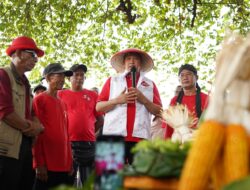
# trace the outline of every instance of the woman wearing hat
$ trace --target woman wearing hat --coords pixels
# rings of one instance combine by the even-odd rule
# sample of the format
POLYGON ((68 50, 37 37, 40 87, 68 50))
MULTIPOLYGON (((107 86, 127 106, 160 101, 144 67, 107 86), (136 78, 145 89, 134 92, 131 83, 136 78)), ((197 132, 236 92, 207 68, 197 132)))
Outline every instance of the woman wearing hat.
MULTIPOLYGON (((198 78, 197 70, 193 65, 187 64, 183 64, 179 69, 178 75, 181 86, 182 87, 180 92, 175 96, 171 99, 170 105, 173 106, 177 104, 181 104, 186 105, 189 111, 194 117, 199 119, 202 113, 207 106, 208 100, 208 95, 202 92, 197 82, 198 78)), ((171 138, 174 129, 167 125, 165 137, 167 138, 171 138)), ((197 123, 196 123, 194 127, 196 127, 197 123)))
POLYGON ((0 69, 0 145, 0 189, 23 190, 28 190, 32 189, 33 182, 32 180, 33 176, 32 169, 32 155, 31 151, 32 139, 43 130, 43 127, 37 122, 32 121, 31 112, 31 91, 29 82, 24 73, 32 70, 38 61, 38 57, 42 57, 44 53, 36 44, 33 39, 25 36, 21 36, 13 40, 11 45, 6 50, 7 55, 11 57, 11 65, 0 69))
POLYGON ((111 59, 111 64, 118 74, 117 76, 111 77, 105 83, 99 96, 96 108, 98 112, 105 112, 105 116, 103 130, 103 135, 120 135, 125 137, 126 159, 127 163, 131 163, 133 158, 130 150, 136 143, 142 139, 149 139, 150 137, 151 115, 158 115, 161 109, 161 99, 157 88, 153 81, 144 76, 153 68, 153 60, 147 53, 141 50, 132 48, 121 51, 113 55, 111 59), (135 71, 133 75, 131 69, 135 71), (132 83, 136 83, 133 88, 132 83))

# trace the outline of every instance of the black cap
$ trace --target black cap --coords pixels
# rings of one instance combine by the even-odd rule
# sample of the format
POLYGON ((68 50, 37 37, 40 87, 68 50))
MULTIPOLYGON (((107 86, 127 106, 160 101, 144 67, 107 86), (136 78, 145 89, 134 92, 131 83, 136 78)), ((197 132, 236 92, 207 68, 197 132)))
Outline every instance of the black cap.
POLYGON ((180 69, 179 67, 178 75, 180 75, 180 73, 184 70, 188 70, 192 72, 197 76, 197 70, 193 65, 187 64, 183 64, 185 65, 181 65, 180 69))
POLYGON ((73 72, 74 72, 79 69, 83 70, 85 74, 87 71, 87 67, 83 64, 73 64, 75 65, 71 66, 70 70, 73 72))
POLYGON ((48 65, 47 65, 44 70, 43 73, 43 79, 46 75, 51 74, 55 74, 64 73, 65 75, 65 76, 69 77, 73 75, 73 72, 69 70, 65 70, 61 64, 59 63, 52 63, 48 65))
POLYGON ((38 90, 44 90, 44 91, 48 89, 44 86, 40 84, 38 84, 38 85, 34 87, 33 91, 34 93, 38 90))

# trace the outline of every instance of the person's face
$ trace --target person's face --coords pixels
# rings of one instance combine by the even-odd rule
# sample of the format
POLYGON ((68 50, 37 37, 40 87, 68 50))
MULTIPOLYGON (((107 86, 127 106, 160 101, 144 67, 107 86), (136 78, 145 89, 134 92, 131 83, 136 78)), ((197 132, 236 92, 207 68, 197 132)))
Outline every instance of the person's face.
POLYGON ((191 88, 195 87, 197 79, 197 76, 192 72, 188 70, 185 70, 185 69, 180 73, 179 78, 179 82, 180 80, 181 86, 185 89, 191 89, 191 88))
POLYGON ((85 74, 83 70, 81 69, 77 69, 79 70, 76 70, 70 78, 70 81, 73 89, 75 89, 78 88, 76 89, 82 88, 85 78, 85 74))
POLYGON ((30 71, 34 68, 36 63, 38 60, 37 53, 36 55, 35 51, 29 50, 22 50, 20 51, 20 55, 19 57, 21 61, 20 60, 20 64, 22 64, 23 69, 26 73, 26 71, 30 71))
POLYGON ((57 73, 59 74, 51 73, 53 74, 49 74, 46 78, 49 84, 49 88, 55 90, 61 90, 63 87, 65 80, 65 74, 63 73, 57 73))
POLYGON ((140 71, 141 67, 141 57, 135 54, 131 54, 127 55, 124 59, 125 70, 130 71, 133 66, 135 66, 138 72, 140 71))

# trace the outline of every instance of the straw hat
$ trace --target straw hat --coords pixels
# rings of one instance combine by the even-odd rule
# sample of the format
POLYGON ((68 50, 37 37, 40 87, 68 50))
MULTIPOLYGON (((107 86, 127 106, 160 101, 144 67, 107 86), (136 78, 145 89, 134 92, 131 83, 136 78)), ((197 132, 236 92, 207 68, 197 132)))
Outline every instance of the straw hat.
POLYGON ((154 64, 152 59, 150 55, 147 53, 141 50, 134 48, 129 48, 116 53, 111 57, 111 64, 114 69, 118 72, 123 72, 125 68, 124 65, 124 55, 128 53, 136 53, 140 54, 141 58, 142 58, 142 62, 141 69, 143 72, 148 72, 153 68, 154 64))

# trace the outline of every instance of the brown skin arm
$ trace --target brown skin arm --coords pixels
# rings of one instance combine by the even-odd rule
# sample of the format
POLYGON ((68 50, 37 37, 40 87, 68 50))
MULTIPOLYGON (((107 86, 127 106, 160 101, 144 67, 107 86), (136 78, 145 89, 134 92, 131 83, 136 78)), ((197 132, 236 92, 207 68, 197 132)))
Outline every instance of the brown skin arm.
POLYGON ((126 89, 118 96, 115 98, 111 100, 107 101, 98 102, 96 106, 96 110, 99 112, 107 112, 113 109, 116 105, 121 104, 130 103, 134 103, 136 100, 145 106, 146 108, 150 113, 159 117, 161 117, 161 113, 162 107, 159 105, 155 104, 152 102, 146 97, 136 88, 134 88, 132 87, 127 90, 129 91, 125 93, 126 89))
POLYGON ((95 132, 98 132, 101 127, 102 127, 104 122, 104 118, 102 114, 101 116, 96 117, 95 128, 95 132))
POLYGON ((96 111, 99 112, 103 112, 105 113, 113 109, 116 105, 126 103, 126 92, 125 94, 126 89, 124 89, 121 93, 120 95, 113 99, 106 101, 97 102, 96 107, 96 111))
POLYGON ((3 118, 4 123, 5 122, 12 127, 21 131, 24 135, 28 136, 33 137, 37 135, 44 130, 43 129, 42 125, 39 122, 35 121, 26 120, 20 117, 16 112, 12 112, 3 118))
POLYGON ((13 112, 7 115, 3 118, 3 121, 9 125, 14 128, 22 131, 23 130, 29 128, 29 126, 28 121, 20 117, 16 112, 13 112))
POLYGON ((128 90, 126 93, 126 89, 125 89, 121 92, 122 93, 115 98, 107 101, 102 101, 97 103, 96 108, 97 112, 103 112, 105 113, 111 110, 117 105, 121 104, 134 103, 137 98, 136 96, 136 92, 128 90))
POLYGON ((136 88, 132 88, 134 87, 130 88, 131 91, 135 91, 137 96, 137 101, 144 105, 149 112, 154 115, 158 117, 162 117, 161 116, 162 107, 161 106, 156 104, 152 102, 145 96, 144 95, 143 93, 136 88))

